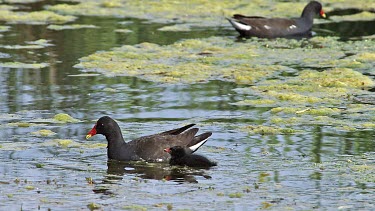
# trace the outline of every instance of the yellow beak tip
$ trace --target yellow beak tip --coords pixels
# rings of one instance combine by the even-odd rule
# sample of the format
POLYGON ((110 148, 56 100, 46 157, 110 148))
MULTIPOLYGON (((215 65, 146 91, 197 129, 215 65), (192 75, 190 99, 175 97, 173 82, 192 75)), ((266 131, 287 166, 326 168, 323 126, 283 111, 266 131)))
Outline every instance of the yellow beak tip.
POLYGON ((326 14, 323 14, 322 17, 325 18, 326 18, 326 14))
POLYGON ((92 135, 88 134, 87 136, 86 134, 86 139, 88 139, 92 137, 92 135))

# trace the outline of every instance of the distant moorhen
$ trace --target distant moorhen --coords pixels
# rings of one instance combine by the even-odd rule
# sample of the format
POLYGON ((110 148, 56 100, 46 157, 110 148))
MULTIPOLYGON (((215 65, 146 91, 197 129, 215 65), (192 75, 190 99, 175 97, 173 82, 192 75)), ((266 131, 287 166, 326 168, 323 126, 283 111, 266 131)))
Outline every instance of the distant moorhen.
POLYGON ((265 38, 288 37, 307 37, 311 36, 311 29, 313 25, 313 19, 319 13, 321 17, 326 18, 325 14, 322 9, 322 5, 316 1, 310 1, 305 7, 302 13, 301 17, 292 19, 280 18, 267 18, 256 16, 246 16, 238 14, 234 14, 233 19, 227 18, 233 27, 239 32, 241 36, 247 37, 256 36, 254 37, 265 38))
POLYGON ((217 163, 209 160, 205 157, 200 155, 195 154, 191 154, 194 152, 188 148, 186 148, 179 146, 175 146, 173 147, 164 149, 164 151, 169 153, 171 156, 170 162, 169 160, 170 165, 176 165, 194 167, 200 167, 205 168, 218 165, 217 164, 217 163))
POLYGON ((113 119, 107 116, 103 116, 98 121, 86 137, 87 139, 97 134, 101 134, 105 136, 108 142, 107 153, 109 159, 124 161, 141 160, 155 162, 160 162, 167 161, 170 157, 170 155, 164 152, 163 149, 174 146, 179 146, 188 147, 193 152, 203 145, 212 134, 211 132, 208 132, 195 136, 199 129, 196 128, 188 129, 196 124, 190 124, 183 127, 167 131, 152 135, 140 137, 129 142, 125 143, 119 126, 113 119))

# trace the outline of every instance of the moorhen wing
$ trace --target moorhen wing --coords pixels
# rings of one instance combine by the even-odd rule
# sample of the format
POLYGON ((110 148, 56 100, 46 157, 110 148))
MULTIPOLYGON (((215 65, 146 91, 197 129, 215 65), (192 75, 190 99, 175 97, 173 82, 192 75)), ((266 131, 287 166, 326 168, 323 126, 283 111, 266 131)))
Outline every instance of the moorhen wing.
POLYGON ((301 17, 297 18, 290 19, 282 18, 267 18, 256 16, 246 16, 238 14, 235 14, 231 20, 231 18, 227 18, 233 27, 239 32, 241 36, 247 37, 256 36, 254 37, 265 38, 288 37, 311 37, 311 29, 313 25, 313 19, 318 13, 321 17, 326 18, 325 14, 322 9, 322 5, 316 1, 310 1, 305 7, 302 13, 301 17))
POLYGON ((203 145, 212 134, 210 131, 196 136, 199 129, 195 128, 189 129, 196 124, 190 124, 183 127, 151 135, 138 138, 126 143, 123 138, 119 125, 111 118, 107 116, 104 116, 99 119, 95 125, 87 135, 86 138, 87 139, 97 134, 101 134, 105 136, 108 142, 107 151, 108 158, 110 159, 122 161, 134 161, 141 160, 155 162, 161 162, 166 161, 170 158, 169 154, 162 151, 166 148, 174 146, 179 146, 188 147, 193 152, 203 145))
POLYGON ((178 146, 174 146, 174 147, 164 149, 164 151, 169 153, 171 156, 171 158, 169 162, 170 165, 176 165, 194 167, 201 167, 205 168, 215 166, 218 164, 209 160, 205 157, 200 155, 195 154, 191 154, 194 152, 190 149, 185 147, 178 146))

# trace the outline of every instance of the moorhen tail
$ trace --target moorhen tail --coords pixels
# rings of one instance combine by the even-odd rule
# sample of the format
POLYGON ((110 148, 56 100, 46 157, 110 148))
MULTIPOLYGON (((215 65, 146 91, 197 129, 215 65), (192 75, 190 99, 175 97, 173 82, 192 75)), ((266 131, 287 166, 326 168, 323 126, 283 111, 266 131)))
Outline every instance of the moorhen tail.
POLYGON ((155 162, 160 162, 167 161, 170 157, 170 155, 164 152, 163 149, 174 146, 181 146, 189 148, 193 152, 203 145, 212 134, 210 131, 196 136, 199 129, 195 128, 189 129, 196 124, 190 124, 183 127, 148 136, 144 136, 133 140, 127 143, 124 140, 119 125, 111 118, 107 116, 102 116, 97 122, 86 137, 87 139, 97 134, 101 134, 105 136, 108 142, 107 151, 108 158, 110 159, 122 161, 134 161, 141 160, 155 162))
POLYGON ((200 167, 205 168, 215 166, 218 164, 209 160, 205 157, 200 155, 195 154, 191 154, 194 152, 188 148, 183 147, 179 146, 175 146, 173 147, 164 149, 164 151, 169 153, 171 156, 170 162, 169 160, 170 165, 176 165, 194 167, 200 167))
POLYGON ((302 13, 301 17, 292 19, 280 18, 267 18, 256 16, 247 16, 236 14, 231 18, 227 18, 233 27, 239 32, 241 36, 248 37, 254 36, 261 38, 292 37, 307 37, 311 36, 311 29, 313 25, 313 20, 315 16, 319 14, 321 17, 326 18, 325 14, 322 9, 322 5, 316 1, 310 1, 305 7, 302 13))

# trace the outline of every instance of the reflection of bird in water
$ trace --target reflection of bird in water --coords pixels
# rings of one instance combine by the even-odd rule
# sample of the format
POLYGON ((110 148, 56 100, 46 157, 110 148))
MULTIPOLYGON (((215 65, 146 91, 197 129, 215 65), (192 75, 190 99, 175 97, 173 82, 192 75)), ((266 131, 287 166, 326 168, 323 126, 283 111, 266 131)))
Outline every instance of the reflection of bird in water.
POLYGON ((198 183, 194 176, 201 176, 207 179, 212 178, 209 176, 204 174, 205 172, 201 170, 194 169, 188 168, 182 168, 170 167, 168 163, 157 163, 135 162, 128 162, 114 161, 112 160, 107 162, 107 173, 105 183, 112 183, 115 181, 122 180, 124 174, 134 174, 138 177, 145 179, 151 179, 162 180, 175 181, 180 183, 185 182, 189 182, 198 183))
MULTIPOLYGON (((150 179, 172 181, 181 184, 186 182, 191 183, 198 183, 196 177, 200 176, 206 179, 211 179, 211 176, 204 174, 206 173, 202 170, 190 168, 176 167, 171 166, 167 163, 150 163, 139 161, 133 161, 127 162, 121 161, 109 160, 107 163, 107 176, 106 174, 102 181, 102 184, 116 184, 124 178, 124 175, 133 175, 136 177, 144 179, 150 179)), ((93 190, 93 192, 108 195, 115 194, 105 186, 101 186, 98 184, 93 190)))

